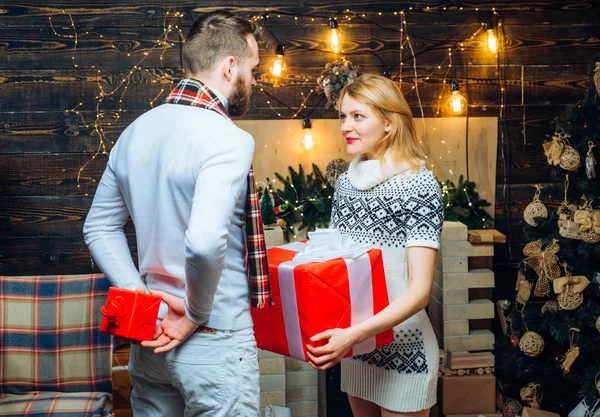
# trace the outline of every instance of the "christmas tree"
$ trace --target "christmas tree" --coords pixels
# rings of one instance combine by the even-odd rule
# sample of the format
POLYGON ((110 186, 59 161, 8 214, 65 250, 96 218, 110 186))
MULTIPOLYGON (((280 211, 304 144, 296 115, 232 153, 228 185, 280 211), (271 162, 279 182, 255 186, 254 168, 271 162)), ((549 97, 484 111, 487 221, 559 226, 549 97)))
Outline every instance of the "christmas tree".
POLYGON ((269 190, 266 186, 263 190, 262 197, 260 201, 260 206, 262 221, 265 225, 271 225, 276 223, 276 214, 274 210, 273 203, 269 190))
POLYGON ((526 222, 525 235, 528 242, 524 250, 525 257, 519 267, 515 300, 504 309, 508 324, 505 336, 496 343, 496 373, 504 401, 505 416, 519 414, 518 406, 539 408, 566 416, 578 405, 578 411, 572 415, 600 415, 600 268, 600 210, 597 206, 600 195, 600 184, 596 175, 596 159, 600 145, 600 100, 598 94, 600 83, 600 54, 592 62, 587 78, 585 97, 566 114, 555 119, 556 132, 551 141, 544 143, 543 150, 551 167, 551 187, 539 188, 524 214, 526 222))
POLYGON ((333 189, 317 166, 312 164, 313 173, 306 174, 301 164, 297 172, 292 166, 288 167, 290 175, 285 177, 278 173, 274 174, 281 183, 284 189, 276 189, 273 193, 279 211, 278 215, 287 225, 283 227, 284 233, 287 240, 297 235, 293 225, 300 224, 298 230, 312 231, 319 227, 328 227, 330 221, 333 189))
POLYGON ((444 183, 438 180, 442 193, 444 208, 444 219, 447 221, 458 221, 463 223, 470 229, 484 229, 489 227, 492 221, 491 217, 483 208, 492 205, 487 201, 480 198, 478 192, 475 191, 475 182, 471 181, 464 181, 463 175, 460 175, 458 186, 449 180, 444 183))

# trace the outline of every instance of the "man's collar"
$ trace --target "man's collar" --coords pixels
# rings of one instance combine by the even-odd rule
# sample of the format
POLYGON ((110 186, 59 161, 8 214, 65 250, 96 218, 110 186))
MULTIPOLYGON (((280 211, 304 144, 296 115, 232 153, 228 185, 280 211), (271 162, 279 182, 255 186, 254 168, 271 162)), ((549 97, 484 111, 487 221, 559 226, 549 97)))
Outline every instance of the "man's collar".
POLYGON ((228 101, 226 97, 220 92, 205 82, 196 78, 193 78, 189 77, 190 79, 201 83, 209 88, 217 97, 221 102, 225 108, 227 111, 228 109, 228 101))

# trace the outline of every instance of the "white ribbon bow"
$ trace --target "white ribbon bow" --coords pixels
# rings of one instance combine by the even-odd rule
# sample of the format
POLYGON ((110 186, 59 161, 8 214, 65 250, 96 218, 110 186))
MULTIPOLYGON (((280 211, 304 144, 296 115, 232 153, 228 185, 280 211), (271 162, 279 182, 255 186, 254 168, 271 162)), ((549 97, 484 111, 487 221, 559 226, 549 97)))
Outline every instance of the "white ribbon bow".
POLYGON ((293 249, 300 249, 294 258, 295 261, 314 262, 321 262, 337 258, 354 259, 366 253, 371 247, 365 244, 358 243, 352 240, 351 236, 340 233, 338 229, 316 229, 316 231, 308 233, 309 241, 302 246, 293 249))

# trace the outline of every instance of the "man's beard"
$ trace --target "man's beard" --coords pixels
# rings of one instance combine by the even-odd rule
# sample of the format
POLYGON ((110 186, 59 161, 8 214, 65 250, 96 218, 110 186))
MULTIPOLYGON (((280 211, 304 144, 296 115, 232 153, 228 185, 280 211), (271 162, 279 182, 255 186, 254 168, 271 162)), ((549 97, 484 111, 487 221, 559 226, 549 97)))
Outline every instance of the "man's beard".
POLYGON ((240 74, 234 86, 230 97, 228 100, 228 112, 230 116, 240 116, 244 114, 248 109, 250 100, 251 93, 251 89, 248 89, 246 86, 245 78, 240 74))

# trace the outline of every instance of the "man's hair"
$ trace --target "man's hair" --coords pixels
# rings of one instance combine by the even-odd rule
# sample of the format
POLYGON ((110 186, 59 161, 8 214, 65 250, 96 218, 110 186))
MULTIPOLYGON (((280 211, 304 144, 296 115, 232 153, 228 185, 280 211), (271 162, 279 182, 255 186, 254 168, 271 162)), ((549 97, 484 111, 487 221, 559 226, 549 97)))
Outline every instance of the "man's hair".
POLYGON ((260 29, 255 23, 226 11, 218 11, 205 14, 199 17, 191 28, 182 49, 183 55, 183 64, 187 74, 211 71, 221 59, 232 54, 241 63, 251 55, 251 50, 248 44, 247 37, 251 34, 258 42, 260 38, 260 29))

